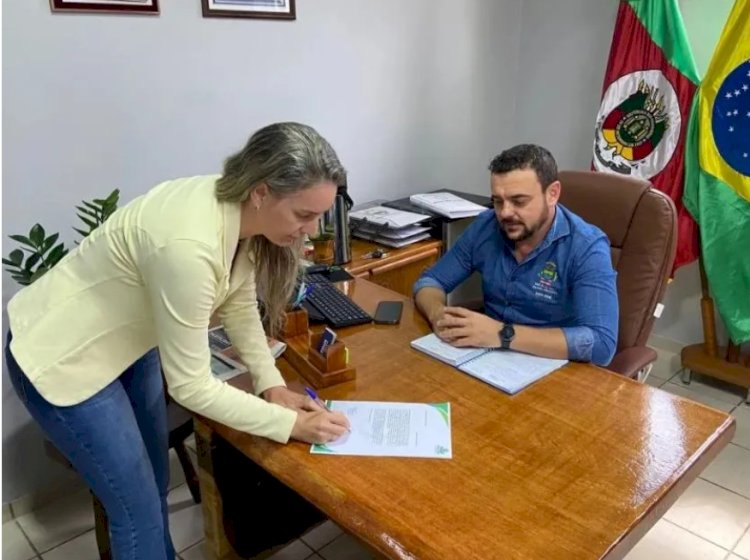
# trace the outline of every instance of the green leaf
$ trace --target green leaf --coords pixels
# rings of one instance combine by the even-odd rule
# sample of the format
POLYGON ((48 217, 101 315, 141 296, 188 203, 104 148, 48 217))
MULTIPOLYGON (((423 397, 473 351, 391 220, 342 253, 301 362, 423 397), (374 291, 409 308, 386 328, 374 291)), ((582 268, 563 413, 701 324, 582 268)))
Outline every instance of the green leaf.
POLYGON ((32 243, 30 239, 22 235, 10 235, 9 238, 13 240, 28 246, 35 249, 35 245, 32 243))
POLYGON ((53 248, 47 257, 46 262, 48 267, 52 267, 67 254, 67 251, 62 243, 53 248))
POLYGON ((58 246, 53 249, 47 257, 47 266, 52 267, 56 265, 58 261, 68 254, 68 252, 65 247, 61 242, 58 246))
POLYGON ((81 216, 79 216, 79 217, 84 223, 90 227, 92 231, 98 227, 97 223, 90 220, 81 216))
POLYGON ((2 258, 2 264, 12 267, 16 267, 17 265, 11 261, 5 258, 2 258))
POLYGON ((116 205, 119 199, 119 195, 120 193, 119 189, 115 189, 107 196, 106 201, 107 203, 116 205))
POLYGON ((56 233, 46 238, 43 244, 41 251, 41 253, 44 253, 48 251, 55 243, 59 237, 59 233, 56 233))
POLYGON ((101 207, 104 205, 105 201, 104 199, 93 199, 93 203, 94 203, 101 207))
POLYGON ((80 212, 94 218, 98 220, 99 216, 98 212, 93 211, 81 206, 76 206, 76 209, 80 212))
POLYGON ((12 263, 16 265, 20 265, 23 261, 24 255, 23 251, 19 249, 16 249, 9 254, 9 258, 12 263))
POLYGON ((91 202, 85 201, 81 202, 88 208, 92 210, 98 214, 100 211, 100 207, 91 203, 91 202))
POLYGON ((77 228, 73 228, 74 230, 75 231, 84 237, 86 237, 88 236, 90 232, 87 232, 77 228))
POLYGON ((29 276, 24 274, 11 274, 12 278, 22 285, 29 285, 31 281, 29 276))
POLYGON ((37 280, 42 276, 48 271, 48 268, 44 267, 40 267, 37 271, 33 273, 29 279, 29 283, 32 283, 37 280))
POLYGON ((34 267, 41 259, 41 254, 37 253, 30 255, 26 261, 24 268, 28 271, 31 271, 34 267))
POLYGON ((45 238, 45 233, 44 229, 41 225, 37 223, 31 229, 29 234, 29 238, 35 247, 39 247, 43 242, 45 238))

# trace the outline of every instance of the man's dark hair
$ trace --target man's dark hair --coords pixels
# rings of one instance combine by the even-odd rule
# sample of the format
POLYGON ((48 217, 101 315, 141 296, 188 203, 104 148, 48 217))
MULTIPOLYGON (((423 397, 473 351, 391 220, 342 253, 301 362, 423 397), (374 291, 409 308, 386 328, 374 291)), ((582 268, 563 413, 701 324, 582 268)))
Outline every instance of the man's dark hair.
POLYGON ((544 192, 551 183, 558 179, 558 172, 557 165, 551 153, 546 149, 540 146, 532 144, 520 144, 506 150, 494 158, 488 167, 492 174, 504 174, 515 170, 530 169, 534 170, 544 192))

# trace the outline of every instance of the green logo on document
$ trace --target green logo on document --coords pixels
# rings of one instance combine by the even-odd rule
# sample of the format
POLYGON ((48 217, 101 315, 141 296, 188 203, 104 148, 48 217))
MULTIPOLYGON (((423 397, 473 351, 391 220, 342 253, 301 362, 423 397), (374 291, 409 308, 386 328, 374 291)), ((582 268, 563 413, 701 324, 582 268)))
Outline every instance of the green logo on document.
POLYGON ((449 450, 449 449, 441 445, 436 445, 435 448, 435 453, 438 455, 443 456, 448 454, 449 450))

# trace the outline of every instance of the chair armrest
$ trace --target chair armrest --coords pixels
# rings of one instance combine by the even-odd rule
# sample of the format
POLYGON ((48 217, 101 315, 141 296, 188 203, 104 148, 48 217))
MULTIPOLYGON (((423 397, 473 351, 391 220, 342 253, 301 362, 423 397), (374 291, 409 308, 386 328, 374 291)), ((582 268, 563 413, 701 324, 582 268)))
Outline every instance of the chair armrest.
POLYGON ((657 355, 656 351, 649 347, 643 346, 634 346, 636 347, 627 348, 616 354, 611 362, 606 369, 626 376, 635 379, 639 370, 640 370, 657 359, 657 355))

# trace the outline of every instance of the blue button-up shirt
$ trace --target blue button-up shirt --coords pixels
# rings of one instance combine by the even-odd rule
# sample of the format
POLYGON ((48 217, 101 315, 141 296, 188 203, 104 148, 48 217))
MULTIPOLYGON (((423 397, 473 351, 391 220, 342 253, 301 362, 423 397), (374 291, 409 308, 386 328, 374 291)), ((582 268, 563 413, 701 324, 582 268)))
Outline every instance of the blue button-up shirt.
POLYGON ((558 204, 552 226, 541 243, 519 264, 513 254, 514 244, 505 235, 492 209, 479 215, 448 252, 414 284, 414 293, 425 287, 435 287, 449 293, 476 270, 481 274, 486 314, 496 320, 521 325, 561 328, 567 341, 569 359, 607 365, 614 355, 617 340, 618 310, 616 274, 612 266, 609 241, 602 231, 558 204))

